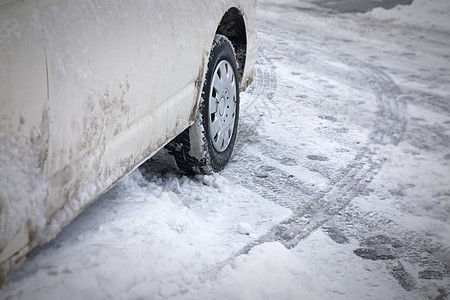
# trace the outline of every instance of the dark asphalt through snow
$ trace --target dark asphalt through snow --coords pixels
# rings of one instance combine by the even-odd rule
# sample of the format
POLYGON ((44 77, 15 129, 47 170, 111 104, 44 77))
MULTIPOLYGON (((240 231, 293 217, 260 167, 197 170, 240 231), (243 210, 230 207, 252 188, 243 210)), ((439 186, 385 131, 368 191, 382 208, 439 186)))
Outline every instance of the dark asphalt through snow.
POLYGON ((398 5, 407 5, 411 4, 413 0, 344 0, 346 1, 338 0, 309 0, 305 1, 301 0, 299 1, 305 2, 309 2, 323 8, 329 9, 338 13, 356 13, 354 12, 363 13, 368 12, 375 8, 380 7, 386 9, 390 9, 398 5))

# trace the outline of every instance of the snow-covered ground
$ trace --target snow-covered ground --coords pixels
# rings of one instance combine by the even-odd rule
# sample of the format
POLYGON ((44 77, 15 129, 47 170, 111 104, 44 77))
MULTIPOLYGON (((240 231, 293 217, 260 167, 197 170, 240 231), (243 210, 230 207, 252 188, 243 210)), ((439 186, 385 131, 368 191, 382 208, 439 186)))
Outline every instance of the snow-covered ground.
POLYGON ((376 8, 370 13, 373 17, 391 22, 395 24, 404 24, 435 30, 442 30, 447 32, 450 31, 449 10, 450 12, 450 2, 446 1, 424 0, 417 1, 417 0, 411 3, 411 5, 407 6, 400 5, 388 11, 382 8, 376 8))
POLYGON ((32 252, 22 267, 11 273, 9 283, 0 290, 0 299, 338 299, 447 299, 450 294, 450 185, 450 24, 450 10, 447 0, 415 0, 411 6, 398 7, 388 11, 378 8, 366 14, 338 14, 310 3, 293 0, 268 1, 260 0, 258 15, 260 49, 254 83, 242 97, 240 133, 234 157, 221 175, 189 177, 174 174, 161 154, 131 174, 84 212, 54 240, 32 252))

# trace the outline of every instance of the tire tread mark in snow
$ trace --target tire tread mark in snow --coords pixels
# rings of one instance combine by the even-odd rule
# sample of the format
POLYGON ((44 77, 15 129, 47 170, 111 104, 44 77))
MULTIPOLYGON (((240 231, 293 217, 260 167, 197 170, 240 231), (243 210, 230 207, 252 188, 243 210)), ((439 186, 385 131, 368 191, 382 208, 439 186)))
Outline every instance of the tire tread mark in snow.
MULTIPOLYGON (((377 172, 381 165, 371 160, 373 153, 366 147, 361 147, 353 160, 343 170, 342 174, 335 179, 329 178, 333 185, 328 191, 312 193, 300 181, 284 179, 290 175, 280 170, 277 166, 266 166, 266 175, 262 178, 250 171, 251 167, 243 168, 239 165, 235 172, 231 166, 226 172, 241 184, 261 195, 293 210, 293 216, 289 219, 276 226, 268 233, 239 251, 236 255, 244 254, 256 245, 270 241, 279 241, 289 248, 294 247, 302 239, 321 226, 348 205, 351 200, 356 196, 364 193, 371 176, 377 172), (309 223, 305 225, 297 220, 305 216, 309 217, 309 223)), ((363 87, 372 89, 378 104, 378 110, 371 138, 371 143, 390 144, 397 145, 403 138, 406 126, 406 122, 403 113, 405 105, 400 96, 401 92, 391 78, 375 67, 346 53, 334 51, 334 55, 344 64, 355 67, 361 72, 359 80, 367 85, 363 87)), ((274 89, 275 76, 273 63, 267 58, 266 51, 263 47, 257 60, 255 82, 251 90, 250 104, 245 106, 247 111, 256 106, 254 101, 264 101, 266 108, 268 101, 267 90, 274 89)), ((240 159, 247 162, 254 162, 258 167, 262 161, 253 154, 245 150, 244 146, 240 145, 240 159)), ((260 148, 269 146, 275 142, 265 139, 256 142, 265 145, 260 148)), ((261 118, 256 118, 256 127, 261 122, 261 118)), ((273 102, 269 102, 271 107, 276 106, 273 102)))

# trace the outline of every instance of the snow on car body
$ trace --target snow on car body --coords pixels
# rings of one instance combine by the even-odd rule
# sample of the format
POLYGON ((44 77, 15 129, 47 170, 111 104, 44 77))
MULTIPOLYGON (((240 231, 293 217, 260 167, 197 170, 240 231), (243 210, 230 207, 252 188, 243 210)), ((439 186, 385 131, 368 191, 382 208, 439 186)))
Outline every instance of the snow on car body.
POLYGON ((241 90, 251 82, 253 65, 256 57, 256 34, 254 30, 255 1, 242 0, 176 1, 139 0, 133 1, 42 0, 37 1, 14 1, 2 0, 0 4, 0 262, 1 283, 6 277, 6 272, 18 264, 30 249, 51 239, 97 197, 195 122, 212 44, 217 32, 230 39, 236 53, 241 90))

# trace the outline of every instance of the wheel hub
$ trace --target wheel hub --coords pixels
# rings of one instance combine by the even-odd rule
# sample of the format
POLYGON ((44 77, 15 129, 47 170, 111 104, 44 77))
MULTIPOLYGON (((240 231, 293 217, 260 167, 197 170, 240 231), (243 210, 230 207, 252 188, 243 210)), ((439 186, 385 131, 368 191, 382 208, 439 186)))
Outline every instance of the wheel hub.
POLYGON ((219 102, 218 107, 218 109, 220 116, 223 116, 225 112, 225 99, 226 98, 222 97, 219 102))

